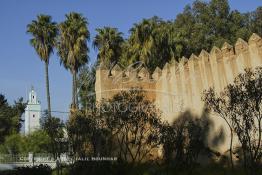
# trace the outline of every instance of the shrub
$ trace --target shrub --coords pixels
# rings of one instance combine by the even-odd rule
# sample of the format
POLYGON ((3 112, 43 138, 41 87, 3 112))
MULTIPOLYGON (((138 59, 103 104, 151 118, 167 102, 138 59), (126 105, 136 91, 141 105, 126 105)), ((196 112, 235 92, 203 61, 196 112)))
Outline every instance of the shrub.
POLYGON ((18 170, 16 171, 17 175, 50 175, 52 174, 52 170, 50 166, 41 164, 37 166, 35 166, 29 167, 31 166, 23 167, 19 167, 15 170, 18 170))

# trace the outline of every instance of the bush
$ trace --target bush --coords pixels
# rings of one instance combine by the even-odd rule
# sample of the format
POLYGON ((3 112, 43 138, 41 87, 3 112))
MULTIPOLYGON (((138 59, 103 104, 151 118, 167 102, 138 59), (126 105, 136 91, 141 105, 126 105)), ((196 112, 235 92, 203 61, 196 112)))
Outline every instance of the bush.
POLYGON ((19 167, 16 169, 17 175, 51 175, 52 171, 51 167, 47 165, 39 164, 41 165, 31 167, 27 166, 28 167, 19 167))
POLYGON ((75 163, 70 167, 69 174, 86 175, 87 173, 91 175, 105 175, 103 174, 112 175, 117 173, 115 172, 117 169, 115 165, 111 162, 103 162, 85 161, 79 161, 75 163))

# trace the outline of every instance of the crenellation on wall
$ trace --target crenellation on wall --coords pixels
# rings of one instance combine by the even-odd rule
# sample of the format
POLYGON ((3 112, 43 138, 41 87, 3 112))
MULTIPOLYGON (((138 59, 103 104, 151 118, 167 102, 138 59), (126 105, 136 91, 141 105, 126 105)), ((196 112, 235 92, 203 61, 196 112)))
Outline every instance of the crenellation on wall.
POLYGON ((248 41, 249 45, 253 45, 254 44, 258 46, 259 47, 260 47, 262 43, 261 38, 260 36, 255 33, 253 33, 249 39, 248 41))
POLYGON ((161 76, 162 72, 162 70, 158 67, 157 66, 152 75, 152 78, 156 81, 158 81, 161 76))
POLYGON ((236 73, 236 71, 233 71, 237 68, 236 67, 234 60, 235 58, 235 54, 233 46, 225 42, 222 47, 221 49, 223 57, 222 63, 221 63, 224 69, 223 69, 225 73, 224 82, 222 86, 223 89, 228 83, 232 83, 234 79, 234 72, 236 73))
POLYGON ((150 74, 148 70, 144 67, 143 67, 139 70, 138 75, 139 80, 148 81, 149 81, 150 77, 150 74))
POLYGON ((175 112, 178 112, 179 105, 181 102, 182 98, 180 96, 181 92, 179 86, 181 83, 177 77, 178 65, 179 65, 178 62, 174 61, 170 63, 170 80, 168 85, 169 89, 168 93, 170 101, 171 107, 169 107, 169 114, 167 114, 168 120, 170 122, 172 122, 173 118, 175 112), (175 106, 175 110, 174 108, 175 106))
POLYGON ((215 46, 214 46, 211 51, 210 54, 210 61, 212 76, 213 82, 213 86, 216 92, 220 92, 221 90, 221 86, 220 75, 222 74, 219 74, 218 60, 222 59, 221 52, 221 50, 215 46))
POLYGON ((132 67, 128 67, 128 68, 124 70, 124 74, 126 81, 130 81, 138 79, 137 78, 137 70, 135 69, 131 66, 132 67))
POLYGON ((223 57, 229 57, 235 54, 234 51, 234 50, 233 46, 226 42, 225 42, 222 47, 221 49, 223 57))
POLYGON ((189 94, 188 100, 190 101, 189 105, 195 106, 196 104, 196 100, 197 90, 195 78, 196 74, 195 73, 195 64, 199 63, 198 62, 198 58, 193 54, 192 54, 189 59, 188 63, 189 71, 189 75, 188 84, 189 88, 188 88, 190 92, 189 92, 188 96, 189 94))
POLYGON ((201 51, 198 57, 203 59, 203 61, 207 62, 211 61, 209 59, 210 54, 205 50, 204 49, 202 50, 201 51))
POLYGON ((120 75, 118 74, 123 72, 123 69, 117 64, 115 65, 114 66, 111 70, 111 76, 118 76, 120 75))
POLYGON ((210 54, 206 51, 204 50, 203 49, 199 55, 199 62, 200 72, 202 79, 201 78, 202 82, 203 88, 206 89, 209 87, 211 87, 213 84, 212 74, 211 70, 210 59, 210 54))
POLYGON ((239 37, 235 45, 235 49, 236 55, 239 55, 248 51, 248 43, 244 40, 240 38, 239 37))
POLYGON ((184 65, 184 80, 183 84, 185 84, 185 89, 184 94, 185 92, 184 96, 185 94, 185 108, 187 109, 191 109, 189 108, 193 105, 192 102, 192 91, 190 73, 189 65, 189 61, 187 61, 184 65))
MULTIPOLYGON (((254 33, 247 42, 240 38, 237 41, 234 46, 227 43, 224 43, 221 49, 214 46, 209 53, 203 49, 198 56, 192 54, 189 59, 182 57, 177 63, 174 59, 168 63, 161 69, 158 66, 154 71, 151 77, 147 68, 143 67, 136 68, 130 67, 124 70, 117 64, 111 71, 111 76, 109 70, 102 64, 96 69, 96 82, 95 87, 97 100, 99 101, 103 98, 111 98, 113 95, 122 90, 127 90, 133 87, 140 87, 146 90, 146 94, 147 98, 155 102, 156 105, 162 112, 163 119, 172 122, 180 114, 186 110, 189 110, 194 113, 200 114, 203 110, 204 104, 201 100, 202 94, 204 90, 213 87, 217 93, 221 92, 228 84, 233 82, 234 78, 246 68, 254 68, 262 65, 262 41, 261 37, 254 33)), ((214 117, 215 123, 214 132, 218 131, 219 128, 224 127, 223 120, 219 120, 218 117, 214 117)), ((221 146, 221 149, 225 149, 225 146, 221 146)), ((228 140, 224 142, 227 144, 228 140)))
POLYGON ((236 57, 234 61, 235 61, 236 69, 238 70, 235 70, 234 75, 234 76, 238 76, 236 75, 242 72, 244 72, 244 69, 249 66, 248 65, 247 61, 251 60, 250 59, 249 52, 249 47, 247 42, 240 38, 239 37, 235 45, 235 47, 236 57))
POLYGON ((249 44, 249 52, 251 59, 252 57, 251 62, 251 66, 252 68, 257 66, 258 65, 262 64, 262 57, 261 59, 262 53, 261 49, 262 47, 262 41, 261 37, 254 33, 250 38, 248 42, 249 44))
POLYGON ((162 71, 162 76, 166 76, 167 77, 170 73, 170 64, 168 63, 166 63, 163 68, 162 71))
POLYGON ((106 66, 102 61, 97 67, 97 70, 108 70, 106 66))
POLYGON ((181 97, 180 100, 181 98, 181 103, 183 103, 185 109, 186 108, 187 108, 188 103, 187 94, 187 84, 184 82, 186 82, 186 78, 189 78, 187 77, 186 77, 185 73, 186 73, 185 69, 185 65, 187 64, 188 59, 184 57, 183 56, 180 60, 180 61, 178 65, 178 70, 177 68, 179 75, 179 79, 180 87, 181 89, 180 94, 177 95, 181 97))
MULTIPOLYGON (((112 89, 127 88, 130 86, 140 86, 141 84, 150 88, 154 87, 158 91, 166 91, 170 93, 176 94, 176 101, 182 101, 185 107, 195 106, 199 104, 201 93, 204 89, 211 87, 215 88, 216 92, 220 92, 228 84, 233 82, 234 78, 246 68, 252 68, 258 65, 262 65, 262 38, 256 34, 252 34, 248 42, 247 42, 240 38, 236 42, 234 47, 225 41, 221 49, 215 46, 211 50, 209 54, 206 50, 202 50, 199 56, 192 54, 189 59, 182 57, 178 63, 174 59, 168 63, 161 69, 157 67, 151 77, 147 68, 143 67, 137 69, 130 67, 124 71, 119 65, 115 65, 110 72, 102 63, 97 69, 96 91, 100 92, 112 89)), ((111 96, 110 94, 104 95, 97 94, 99 100, 104 96, 111 96)), ((163 95, 155 96, 163 99, 163 95)))
POLYGON ((190 78, 191 88, 191 96, 190 100, 191 100, 192 107, 199 115, 200 111, 198 111, 199 105, 202 105, 198 102, 201 101, 201 97, 202 83, 202 78, 200 68, 201 59, 195 55, 193 54, 192 54, 188 61, 189 65, 190 78))

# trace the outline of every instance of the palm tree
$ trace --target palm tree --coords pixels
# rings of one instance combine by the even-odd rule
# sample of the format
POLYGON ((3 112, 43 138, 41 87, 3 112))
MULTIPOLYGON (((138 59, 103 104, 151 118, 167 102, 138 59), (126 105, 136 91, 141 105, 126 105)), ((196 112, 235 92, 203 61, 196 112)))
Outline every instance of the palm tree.
POLYGON ((153 54, 152 52, 155 45, 154 30, 156 29, 157 23, 158 18, 153 18, 151 19, 142 19, 144 20, 140 23, 136 24, 133 25, 135 26, 130 29, 130 32, 131 34, 128 41, 130 46, 130 51, 132 54, 132 58, 130 58, 134 61, 142 61, 147 65, 148 65, 153 54))
POLYGON ((61 59, 60 58, 60 63, 63 64, 66 69, 69 69, 72 74, 73 78, 72 85, 72 109, 77 108, 77 89, 76 76, 78 72, 81 67, 82 66, 87 63, 89 59, 88 55, 89 49, 87 45, 87 42, 90 38, 90 34, 87 27, 88 24, 87 19, 80 14, 78 13, 72 12, 66 15, 66 20, 63 22, 59 24, 59 32, 60 32, 58 37, 57 44, 58 53, 61 59))
POLYGON ((33 46, 41 61, 44 61, 45 65, 45 70, 46 88, 47 96, 48 112, 48 116, 51 117, 51 104, 50 100, 49 81, 48 66, 51 53, 53 53, 53 49, 55 45, 55 39, 57 35, 58 32, 57 27, 55 22, 52 22, 52 20, 51 16, 45 15, 37 15, 37 20, 33 20, 31 23, 27 25, 27 33, 29 33, 33 36, 30 40, 30 44, 33 46))
POLYGON ((162 19, 155 16, 151 18, 147 19, 143 19, 143 21, 134 25, 130 30, 130 36, 128 40, 128 49, 130 62, 142 61, 148 67, 151 72, 158 66, 163 67, 165 63, 171 59, 174 55, 173 50, 174 52, 174 45, 173 36, 171 35, 172 27, 172 23, 163 21, 162 19))
POLYGON ((94 48, 96 48, 99 50, 98 57, 97 55, 98 62, 102 62, 107 66, 109 67, 112 64, 116 64, 121 56, 122 48, 121 48, 124 41, 123 37, 121 36, 124 35, 120 32, 119 32, 117 28, 105 27, 103 28, 99 28, 95 30, 98 32, 94 39, 93 44, 94 48))

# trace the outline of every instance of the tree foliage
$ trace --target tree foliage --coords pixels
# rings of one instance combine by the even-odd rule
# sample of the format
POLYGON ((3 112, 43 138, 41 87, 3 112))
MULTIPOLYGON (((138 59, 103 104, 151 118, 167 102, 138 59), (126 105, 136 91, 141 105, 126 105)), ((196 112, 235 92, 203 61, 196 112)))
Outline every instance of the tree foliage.
POLYGON ((38 153, 49 153, 51 150, 50 144, 51 142, 50 138, 45 131, 41 130, 38 130, 28 135, 23 135, 19 133, 17 133, 9 135, 5 138, 5 142, 0 146, 0 153, 7 154, 15 155, 22 154, 28 154, 29 152, 38 153))
POLYGON ((160 113, 153 104, 153 103, 145 99, 144 94, 141 90, 136 90, 134 89, 127 92, 124 91, 117 94, 111 99, 103 101, 96 108, 91 111, 85 112, 78 111, 71 116, 67 125, 69 137, 74 155, 78 157, 84 157, 88 155, 102 155, 119 157, 121 160, 133 162, 140 162, 145 160, 145 158, 150 158, 150 154, 155 150, 156 152, 160 142, 160 128, 162 123, 160 119, 160 113))
POLYGON ((227 121, 231 123, 231 127, 233 131, 237 137, 240 144, 241 152, 238 154, 243 155, 243 162, 245 166, 248 171, 254 172, 261 163, 262 154, 261 137, 262 131, 261 122, 262 118, 261 111, 261 107, 262 95, 261 91, 262 85, 262 68, 258 67, 256 70, 252 71, 250 69, 246 69, 244 73, 239 74, 239 76, 235 78, 234 83, 227 86, 224 91, 219 94, 214 93, 214 90, 210 90, 205 92, 205 96, 210 100, 207 101, 207 106, 211 107, 211 109, 215 111, 219 110, 227 115, 227 121), (211 102, 211 106, 209 102, 214 100, 218 101, 222 101, 224 103, 219 103, 218 102, 219 106, 213 106, 211 102))
POLYGON ((48 145, 49 150, 53 155, 53 156, 55 159, 61 155, 61 153, 67 152, 68 147, 67 146, 67 140, 65 132, 65 128, 64 124, 59 118, 53 117, 44 116, 41 121, 42 129, 49 139, 49 147, 48 145))
POLYGON ((42 61, 49 63, 49 61, 51 53, 53 53, 53 49, 55 45, 55 39, 57 35, 58 29, 57 31, 56 23, 54 22, 52 22, 52 20, 51 16, 45 15, 38 15, 37 18, 37 20, 33 20, 32 23, 27 25, 27 32, 31 34, 34 37, 30 40, 30 44, 35 48, 35 50, 39 56, 42 61))
POLYGON ((160 129, 162 125, 162 122, 160 118, 161 113, 155 106, 152 102, 146 99, 143 90, 139 89, 132 89, 128 91, 123 91, 117 94, 110 100, 106 102, 100 104, 100 115, 102 115, 106 124, 106 128, 109 130, 110 136, 109 145, 113 150, 113 148, 117 149, 117 156, 124 161, 139 162, 152 158, 152 156, 157 156, 157 149, 159 145, 160 141, 160 129), (115 146, 113 145, 115 142, 115 146))
MULTIPOLYGON (((173 59, 177 61, 183 56, 188 57, 192 54, 199 54, 203 48, 208 51, 214 46, 221 47, 224 41, 234 45, 239 37, 247 41, 253 32, 262 35, 261 27, 262 29, 261 7, 258 7, 254 12, 242 13, 236 10, 231 10, 229 5, 228 0, 212 0, 208 2, 197 0, 195 0, 192 5, 185 6, 183 12, 178 14, 175 19, 166 21, 156 16, 148 19, 145 19, 133 25, 130 30, 130 34, 122 45, 120 58, 113 58, 119 60, 121 65, 126 66, 141 60, 150 70, 152 72, 157 66, 161 68, 165 65, 165 63, 173 59)), ((100 55, 103 51, 104 60, 108 57, 105 53, 110 54, 114 52, 109 51, 109 47, 100 47, 99 50, 100 55), (105 52, 105 48, 107 48, 109 52, 105 52)), ((107 36, 107 43, 112 43, 115 41, 107 36)))
POLYGON ((92 150, 91 143, 91 136, 94 130, 95 124, 95 120, 93 120, 87 116, 83 112, 79 111, 75 111, 77 112, 73 113, 69 120, 67 124, 67 127, 69 142, 71 149, 71 154, 73 158, 84 158, 91 155, 92 150))
POLYGON ((78 96, 80 101, 81 107, 81 109, 86 110, 88 110, 94 106, 96 101, 95 94, 95 87, 96 75, 96 71, 97 63, 94 64, 90 66, 85 66, 81 68, 77 77, 77 86, 79 90, 78 92, 78 96))
POLYGON ((97 33, 93 41, 93 46, 99 50, 99 52, 97 56, 97 61, 98 63, 103 62, 105 65, 110 66, 111 64, 111 68, 114 64, 116 64, 120 58, 122 51, 122 45, 124 41, 123 37, 121 36, 124 35, 120 32, 119 32, 117 28, 105 27, 103 28, 98 28, 96 29, 97 33))
POLYGON ((89 49, 87 45, 87 41, 90 39, 90 35, 89 31, 87 27, 88 24, 87 19, 80 14, 78 13, 73 12, 66 15, 66 20, 63 22, 59 24, 59 35, 57 40, 57 44, 58 54, 60 57, 61 62, 64 66, 65 68, 70 70, 73 76, 72 87, 72 103, 73 107, 77 107, 77 88, 76 79, 77 73, 81 67, 89 61, 89 59, 88 55, 89 49))
MULTIPOLYGON (((24 145, 26 146, 25 153, 31 152, 36 153, 48 153, 52 151, 51 146, 50 148, 51 143, 51 139, 47 133, 46 131, 42 130, 38 130, 26 136, 24 136, 25 143, 24 145)), ((23 139, 23 136, 22 137, 23 139)))
POLYGON ((223 119, 227 126, 230 132, 230 142, 229 149, 231 166, 232 168, 234 167, 233 156, 233 149, 234 129, 234 121, 231 119, 237 114, 233 113, 236 112, 232 110, 230 105, 228 103, 227 99, 227 95, 228 95, 226 91, 221 93, 220 96, 217 95, 213 88, 204 91, 204 96, 203 94, 202 100, 205 102, 207 109, 213 112, 219 117, 223 119))
POLYGON ((22 114, 23 114, 25 110, 26 104, 23 100, 23 98, 19 98, 18 100, 14 102, 14 105, 12 105, 8 104, 7 100, 4 95, 0 94, 0 143, 3 143, 6 136, 16 133, 17 133, 20 131, 22 124, 22 114))
POLYGON ((37 20, 33 20, 32 23, 27 25, 27 33, 30 33, 33 37, 34 38, 30 39, 30 44, 32 45, 39 56, 41 60, 45 62, 45 68, 46 88, 47 95, 48 113, 51 118, 51 104, 50 100, 49 81, 49 77, 48 68, 50 56, 53 52, 53 51, 55 44, 55 38, 57 37, 58 31, 57 26, 55 22, 52 22, 52 20, 51 16, 45 15, 37 15, 37 20))
POLYGON ((26 148, 26 142, 24 138, 18 133, 14 133, 16 134, 11 134, 5 137, 5 141, 0 146, 0 153, 15 155, 20 154, 25 152, 26 148))

